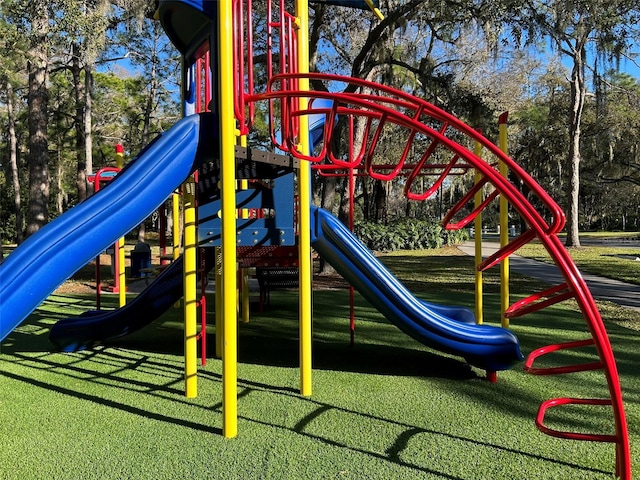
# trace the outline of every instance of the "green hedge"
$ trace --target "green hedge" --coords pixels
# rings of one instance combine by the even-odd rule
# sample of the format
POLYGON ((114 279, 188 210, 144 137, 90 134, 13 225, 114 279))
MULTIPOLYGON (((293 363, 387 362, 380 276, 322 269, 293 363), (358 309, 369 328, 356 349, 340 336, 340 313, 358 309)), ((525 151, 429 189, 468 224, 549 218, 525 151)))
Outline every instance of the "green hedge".
POLYGON ((410 250, 430 249, 439 248, 445 245, 453 245, 468 239, 468 230, 449 231, 442 228, 439 224, 429 221, 414 219, 399 219, 385 225, 380 223, 359 221, 355 223, 354 230, 356 235, 370 250, 385 251, 390 251, 403 249, 410 250))

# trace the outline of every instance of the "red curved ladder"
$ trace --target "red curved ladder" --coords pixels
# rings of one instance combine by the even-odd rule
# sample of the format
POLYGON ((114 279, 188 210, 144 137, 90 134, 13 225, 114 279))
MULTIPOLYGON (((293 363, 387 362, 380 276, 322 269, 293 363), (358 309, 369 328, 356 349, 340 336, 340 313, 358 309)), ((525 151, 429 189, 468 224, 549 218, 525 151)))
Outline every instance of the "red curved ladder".
POLYGON ((525 362, 525 371, 538 375, 551 375, 599 369, 604 372, 610 399, 556 398, 543 402, 536 418, 536 425, 544 433, 561 438, 615 443, 616 452, 616 474, 623 479, 631 479, 629 438, 618 373, 610 342, 596 304, 585 282, 557 235, 564 225, 564 214, 556 203, 523 169, 479 133, 445 112, 426 102, 399 91, 361 80, 325 74, 304 75, 314 82, 349 84, 354 93, 305 92, 287 89, 297 84, 302 74, 274 74, 265 93, 248 96, 247 101, 269 100, 272 104, 277 103, 280 110, 279 123, 273 122, 272 128, 289 133, 277 141, 278 147, 301 159, 317 163, 317 168, 357 168, 378 179, 390 180, 400 175, 405 175, 405 195, 410 198, 424 199, 431 195, 455 168, 475 169, 482 177, 447 214, 444 221, 446 228, 454 229, 466 227, 496 196, 503 195, 529 226, 524 232, 484 261, 478 268, 485 270, 495 265, 534 239, 542 243, 564 277, 564 283, 536 293, 511 305, 506 316, 513 318, 537 311, 568 299, 576 300, 592 337, 584 341, 546 346, 533 351, 525 362), (544 425, 545 414, 551 408, 576 404, 601 405, 611 407, 615 423, 615 434, 593 434, 559 431, 544 425), (306 156, 297 150, 297 124, 302 115, 325 114, 325 142, 317 152, 306 156), (361 146, 350 144, 348 157, 338 157, 331 152, 329 140, 335 119, 341 116, 355 118, 365 139, 361 146), (597 361, 585 364, 543 369, 534 367, 535 360, 546 353, 593 344, 598 357, 597 361), (387 132, 406 135, 407 144, 396 163, 379 168, 378 151, 387 132), (437 179, 421 192, 417 190, 417 180, 424 169, 437 170, 437 179), (467 213, 476 192, 489 186, 493 189, 479 206, 467 213), (515 178, 534 195, 541 208, 536 209, 509 178, 515 178), (472 152, 475 142, 479 142, 489 154, 491 162, 479 157, 472 152), (506 163, 511 174, 505 179, 497 169, 498 161, 506 163), (327 99, 332 101, 331 107, 314 108, 314 99, 327 99), (310 99, 308 109, 297 108, 299 96, 310 99), (415 151, 421 148, 424 153, 414 160, 415 151))
POLYGON ((234 0, 234 47, 237 70, 234 74, 236 110, 240 133, 247 133, 253 120, 255 102, 267 100, 272 141, 281 149, 300 159, 313 162, 318 170, 355 169, 379 180, 391 180, 401 175, 405 177, 404 193, 409 199, 423 200, 435 193, 446 177, 456 172, 474 169, 481 178, 445 216, 445 228, 464 228, 497 196, 504 196, 528 226, 524 232, 484 261, 479 268, 485 271, 534 239, 543 244, 564 278, 564 282, 516 302, 507 309, 506 316, 514 318, 534 312, 571 298, 576 301, 592 337, 582 341, 549 345, 534 350, 525 361, 525 372, 538 375, 565 374, 589 370, 603 370, 610 398, 602 399, 578 398, 554 398, 541 403, 535 422, 541 432, 561 438, 615 443, 616 473, 623 480, 631 480, 631 462, 628 431, 618 373, 610 342, 594 299, 576 266, 557 236, 565 224, 564 214, 555 201, 516 163, 482 135, 454 117, 427 102, 392 88, 357 79, 327 74, 299 74, 296 62, 295 18, 287 13, 283 0, 267 1, 267 66, 268 84, 264 92, 256 93, 252 80, 252 27, 250 21, 241 21, 251 18, 251 1, 234 0), (607 406, 611 408, 615 424, 615 434, 594 434, 559 431, 544 425, 545 414, 551 408, 576 404, 607 406), (597 353, 597 361, 582 364, 548 368, 534 367, 535 360, 548 353, 592 345, 597 353), (324 144, 315 152, 307 156, 298 150, 299 119, 304 115, 324 115, 324 144), (351 140, 346 157, 336 155, 329 146, 336 118, 347 117, 352 138, 357 130, 363 140, 360 145, 351 140), (385 136, 389 134, 406 136, 406 146, 395 163, 380 162, 385 136), (468 208, 476 192, 485 189, 493 189, 478 207, 468 208), (297 87, 301 78, 308 79, 312 85, 324 84, 324 90, 302 91, 297 87), (421 189, 418 180, 426 169, 437 178, 431 185, 421 189), (489 155, 483 159, 473 153, 477 141, 489 155), (522 185, 535 197, 537 208, 521 192, 522 185), (509 176, 503 177, 497 169, 501 161, 509 168, 509 176), (307 108, 299 109, 299 98, 309 99, 307 108), (329 107, 316 99, 331 100, 329 107))

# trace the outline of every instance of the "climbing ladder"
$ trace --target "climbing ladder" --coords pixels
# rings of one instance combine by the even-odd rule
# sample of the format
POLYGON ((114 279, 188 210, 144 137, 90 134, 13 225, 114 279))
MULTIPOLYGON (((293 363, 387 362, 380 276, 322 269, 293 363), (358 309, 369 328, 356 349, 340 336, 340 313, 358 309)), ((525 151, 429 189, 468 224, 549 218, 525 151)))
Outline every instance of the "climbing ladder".
MULTIPOLYGON (((497 197, 503 194, 529 227, 477 267, 484 272, 536 238, 544 246, 564 277, 564 282, 515 302, 507 309, 506 317, 513 318, 538 311, 569 299, 576 300, 592 338, 581 341, 549 345, 534 350, 525 361, 525 371, 537 375, 556 375, 597 369, 604 371, 610 398, 555 398, 543 402, 536 418, 536 425, 542 432, 560 438, 614 443, 616 447, 616 470, 621 479, 630 479, 630 457, 628 433, 617 369, 610 342, 596 304, 585 282, 557 235, 564 225, 564 216, 559 207, 533 179, 492 143, 458 120, 424 101, 395 90, 356 79, 341 78, 334 75, 308 74, 313 82, 342 82, 354 87, 354 93, 329 93, 316 91, 303 93, 310 99, 309 109, 295 109, 296 102, 281 102, 282 107, 291 106, 280 119, 294 123, 302 115, 322 114, 326 116, 324 145, 312 155, 304 155, 296 150, 296 137, 282 138, 280 148, 301 159, 317 163, 317 168, 339 167, 364 168, 373 179, 392 180, 403 170, 410 169, 405 181, 405 194, 409 199, 423 200, 433 195, 453 168, 465 167, 479 172, 481 178, 445 216, 443 223, 447 229, 464 228, 497 197), (615 423, 615 434, 577 433, 552 429, 545 424, 545 414, 551 408, 564 405, 594 405, 611 407, 615 423), (593 345, 599 360, 590 363, 550 368, 535 368, 536 360, 547 353, 593 345), (357 123, 365 141, 357 148, 352 143, 347 156, 332 155, 329 145, 334 122, 344 116, 350 124, 357 123), (378 160, 386 156, 383 151, 386 137, 404 135, 406 146, 395 165, 383 164, 382 171, 378 160), (435 180, 420 192, 417 188, 420 172, 428 169, 440 171, 435 180), (475 193, 481 190, 489 192, 479 206, 471 207, 475 193), (314 99, 332 100, 330 108, 314 109, 314 99), (488 153, 483 159, 471 151, 476 142, 481 144, 488 153), (535 196, 537 207, 516 186, 516 182, 535 196), (506 178, 497 170, 500 161, 509 167, 509 174, 506 178)), ((288 92, 276 89, 254 97, 276 98, 302 96, 301 92, 288 92)), ((287 84, 294 84, 300 74, 284 74, 273 77, 270 86, 283 84, 282 77, 289 77, 287 84)), ((292 124, 287 131, 297 131, 292 124)))
POLYGON ((460 229, 470 224, 495 198, 502 196, 522 218, 528 228, 480 264, 478 270, 486 270, 510 256, 525 244, 537 239, 544 247, 565 279, 563 283, 532 294, 512 304, 506 311, 506 318, 514 318, 538 311, 570 299, 576 301, 591 337, 584 340, 549 345, 534 350, 525 361, 525 372, 537 375, 554 375, 596 370, 603 371, 610 398, 554 398, 541 403, 535 422, 542 432, 560 438, 614 443, 616 453, 616 475, 625 480, 632 478, 628 432, 617 368, 608 335, 592 295, 573 261, 557 236, 565 224, 564 214, 555 201, 516 163, 482 135, 456 118, 427 102, 395 89, 358 79, 329 74, 302 74, 296 71, 296 19, 286 12, 284 0, 267 1, 266 47, 268 82, 265 91, 255 92, 252 79, 252 60, 259 52, 253 50, 252 12, 251 1, 234 0, 236 65, 235 80, 236 113, 240 132, 249 132, 255 109, 251 106, 260 101, 268 102, 271 138, 280 150, 312 163, 318 170, 359 169, 375 179, 389 181, 404 175, 404 193, 408 199, 424 200, 432 196, 452 172, 462 169, 477 171, 480 180, 445 215, 443 223, 447 229, 460 229), (593 405, 610 407, 615 425, 615 434, 578 433, 553 429, 545 424, 545 416, 549 409, 566 405, 593 405), (593 346, 597 359, 593 362, 548 368, 535 367, 536 360, 549 353, 593 346), (299 121, 304 116, 314 117, 324 115, 324 142, 308 155, 298 150, 299 121), (350 144, 339 153, 332 151, 331 137, 339 120, 345 123, 350 144), (388 147, 399 138, 404 138, 405 146, 394 163, 390 164, 388 147), (316 88, 311 92, 299 90, 300 80, 307 80, 316 88), (473 153, 476 144, 481 145, 486 153, 482 158, 473 153), (474 195, 482 191, 485 197, 479 205, 474 205, 474 195), (425 186, 424 171, 428 171, 434 180, 425 186), (508 175, 502 175, 499 170, 500 162, 508 167, 508 175), (308 98, 308 108, 300 108, 299 98, 308 98))

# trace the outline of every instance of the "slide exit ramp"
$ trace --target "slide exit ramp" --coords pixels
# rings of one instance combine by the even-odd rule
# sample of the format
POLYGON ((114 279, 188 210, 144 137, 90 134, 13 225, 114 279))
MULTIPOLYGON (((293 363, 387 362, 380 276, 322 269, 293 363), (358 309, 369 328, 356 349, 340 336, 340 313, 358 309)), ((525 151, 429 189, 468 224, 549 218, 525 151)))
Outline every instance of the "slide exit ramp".
POLYGON ((474 325, 457 319, 460 309, 455 307, 432 306, 416 298, 340 221, 327 211, 319 208, 313 208, 312 244, 315 249, 367 300, 390 321, 414 339, 434 349, 463 357, 470 364, 489 371, 506 370, 524 359, 516 336, 507 329, 488 325, 474 325))

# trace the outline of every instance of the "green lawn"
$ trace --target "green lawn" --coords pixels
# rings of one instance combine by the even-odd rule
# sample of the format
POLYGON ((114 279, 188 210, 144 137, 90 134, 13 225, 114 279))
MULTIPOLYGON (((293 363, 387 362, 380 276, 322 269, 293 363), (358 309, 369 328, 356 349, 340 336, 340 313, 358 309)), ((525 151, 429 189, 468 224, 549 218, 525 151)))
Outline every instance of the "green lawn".
MULTIPOLYGON (((607 395, 601 371, 543 378, 524 374, 521 367, 500 374, 496 385, 484 381, 481 371, 467 367, 459 358, 440 354, 409 339, 357 296, 356 347, 349 347, 348 290, 314 291, 314 355, 313 396, 304 398, 298 394, 297 292, 273 292, 269 311, 253 315, 250 324, 239 324, 238 406, 240 435, 232 440, 221 436, 221 361, 211 358, 199 371, 197 399, 184 398, 181 310, 173 310, 149 327, 114 344, 86 352, 67 354, 51 352, 47 338, 49 326, 61 317, 92 308, 93 297, 52 296, 2 343, 0 355, 0 428, 1 434, 0 479, 395 479, 613 479, 613 445, 555 439, 538 432, 533 422, 540 401, 554 397, 607 395)), ((381 257, 416 294, 436 303, 473 305, 472 258, 457 255, 453 248, 432 252, 399 252, 381 257)), ((607 304, 603 312, 619 364, 632 438, 635 465, 640 461, 640 384, 638 351, 640 315, 607 304)), ((548 343, 585 338, 585 324, 569 303, 515 321, 512 326, 525 353, 548 343)), ((550 425, 580 431, 611 432, 611 418, 606 408, 566 409, 548 419, 550 425)), ((486 274, 486 322, 498 318, 497 276, 486 274)), ((515 297, 538 290, 536 282, 514 275, 511 289, 515 297)), ((555 355, 557 362, 593 360, 592 352, 580 351, 555 355)), ((209 344, 213 349, 214 329, 209 326, 209 344)))

